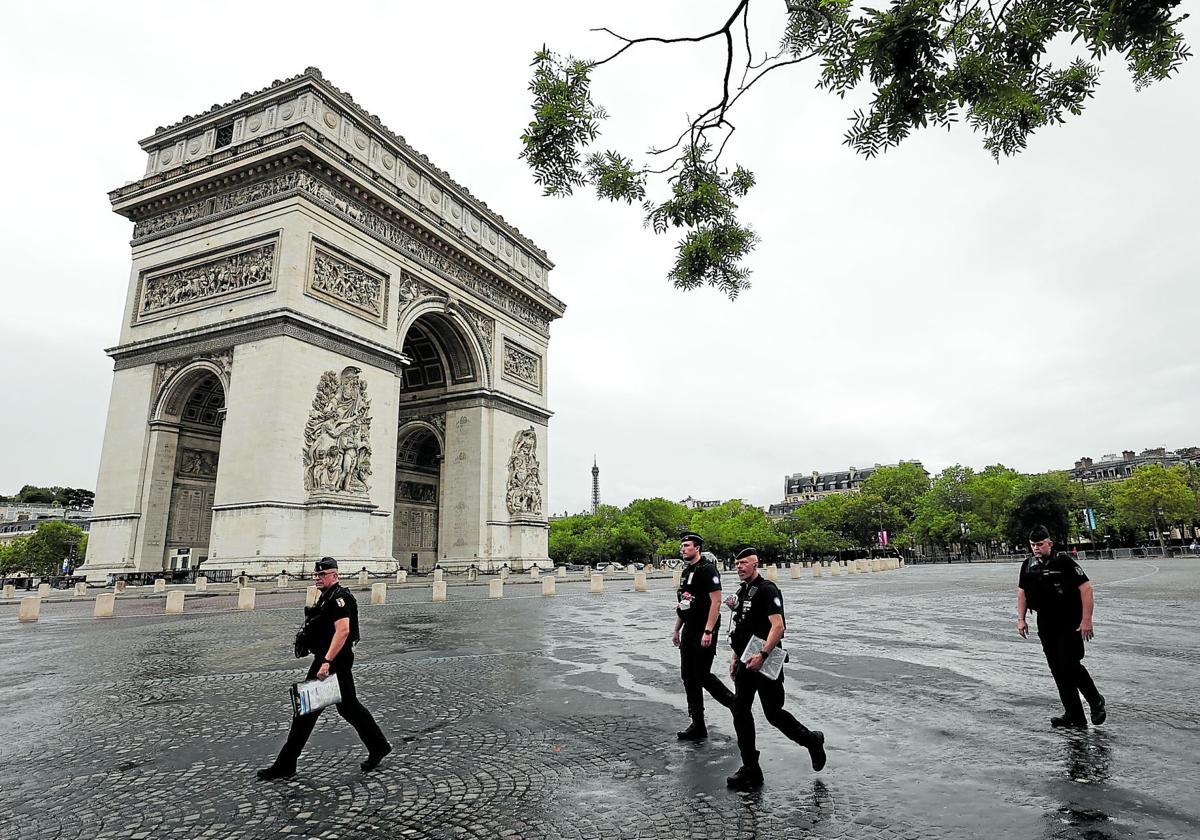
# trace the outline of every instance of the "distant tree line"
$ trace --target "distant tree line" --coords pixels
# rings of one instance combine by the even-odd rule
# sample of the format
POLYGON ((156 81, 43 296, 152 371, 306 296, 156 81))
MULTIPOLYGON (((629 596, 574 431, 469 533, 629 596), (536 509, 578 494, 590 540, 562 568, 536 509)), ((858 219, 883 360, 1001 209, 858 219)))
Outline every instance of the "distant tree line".
POLYGON ((1166 468, 1157 464, 1140 467, 1126 481, 1085 484, 1071 481, 1066 471, 1028 475, 999 464, 978 471, 956 464, 931 478, 916 463, 878 468, 861 485, 860 492, 830 495, 804 504, 782 519, 771 521, 762 510, 733 500, 711 509, 695 510, 661 498, 635 500, 624 508, 602 506, 597 513, 567 517, 550 523, 549 552, 555 561, 593 565, 605 561, 632 562, 677 555, 679 535, 690 530, 705 538, 705 547, 726 558, 741 544, 755 545, 768 562, 784 559, 807 559, 878 548, 882 532, 891 548, 909 553, 989 555, 1027 549, 1026 534, 1036 523, 1046 525, 1058 544, 1089 543, 1096 547, 1139 546, 1171 527, 1200 523, 1200 468, 1191 465, 1166 468))
POLYGON ((86 557, 88 537, 86 533, 76 525, 58 520, 40 522, 35 532, 28 536, 18 537, 0 544, 0 575, 11 575, 22 572, 35 576, 52 575, 61 572, 63 560, 71 556, 71 548, 74 543, 74 563, 77 567, 86 557))
POLYGON ((44 487, 25 484, 18 493, 12 496, 0 495, 0 504, 51 504, 74 510, 90 510, 94 502, 94 492, 85 489, 56 486, 44 487))

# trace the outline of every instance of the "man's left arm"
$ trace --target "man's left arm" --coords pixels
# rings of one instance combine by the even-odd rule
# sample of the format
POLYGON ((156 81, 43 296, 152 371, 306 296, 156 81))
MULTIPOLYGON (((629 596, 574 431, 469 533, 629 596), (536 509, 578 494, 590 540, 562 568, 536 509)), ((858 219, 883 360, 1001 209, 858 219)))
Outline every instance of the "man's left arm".
POLYGON ((756 671, 761 667, 766 657, 770 655, 779 644, 784 634, 785 627, 782 613, 776 613, 768 616, 771 627, 761 653, 753 655, 746 663, 747 668, 756 671))
POLYGON ((349 617, 335 619, 334 628, 334 635, 323 661, 317 673, 317 678, 323 680, 327 678, 330 672, 330 663, 336 658, 343 648, 348 638, 350 630, 350 621, 349 617))
POLYGON ((712 646, 715 633, 713 631, 719 617, 721 605, 721 591, 719 589, 709 592, 710 602, 708 614, 701 640, 701 646, 706 648, 712 646))
POLYGON ((1084 581, 1079 587, 1082 604, 1082 620, 1078 629, 1084 640, 1091 641, 1094 637, 1093 621, 1094 597, 1093 587, 1091 581, 1084 581))

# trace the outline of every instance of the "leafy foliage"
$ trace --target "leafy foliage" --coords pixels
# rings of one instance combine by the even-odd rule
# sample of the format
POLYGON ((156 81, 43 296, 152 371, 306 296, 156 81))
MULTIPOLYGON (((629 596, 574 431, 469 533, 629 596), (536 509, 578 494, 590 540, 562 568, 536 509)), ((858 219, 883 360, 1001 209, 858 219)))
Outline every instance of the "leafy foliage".
POLYGON ((86 553, 86 534, 78 526, 59 521, 48 521, 40 524, 31 536, 17 538, 5 544, 0 544, 0 573, 7 574, 23 571, 33 575, 47 575, 59 572, 62 567, 62 561, 70 555, 72 542, 75 547, 76 564, 82 562, 86 553))
POLYGON ((1035 131, 1079 115, 1099 87, 1099 60, 1112 52, 1123 56, 1137 89, 1171 77, 1191 55, 1179 25, 1188 17, 1175 11, 1181 0, 895 0, 877 9, 847 0, 786 0, 787 20, 775 53, 757 61, 749 26, 750 0, 732 0, 732 10, 722 26, 698 36, 628 38, 604 29, 622 44, 612 55, 593 61, 558 55, 543 46, 532 62, 533 118, 522 137, 523 157, 547 195, 568 195, 589 184, 603 200, 644 203, 648 224, 658 235, 676 229, 681 237, 669 278, 678 289, 712 286, 733 299, 750 284, 744 262, 758 240, 750 227, 736 220, 736 203, 755 182, 745 168, 721 169, 720 159, 735 128, 731 115, 740 97, 767 74, 815 60, 818 87, 840 97, 864 87, 870 95, 869 105, 853 112, 844 142, 868 159, 896 147, 915 131, 932 126, 948 128, 963 120, 982 137, 982 146, 997 159, 1022 151, 1035 131), (722 82, 711 106, 689 121, 674 144, 649 150, 649 155, 678 154, 666 167, 656 170, 614 150, 584 156, 607 114, 591 97, 591 73, 635 46, 690 47, 712 40, 724 43, 722 82), (668 196, 660 201, 646 199, 652 179, 661 176, 668 196), (1056 52, 1080 51, 1057 65, 1049 59, 1052 45, 1056 52), (733 67, 744 63, 739 81, 733 67))

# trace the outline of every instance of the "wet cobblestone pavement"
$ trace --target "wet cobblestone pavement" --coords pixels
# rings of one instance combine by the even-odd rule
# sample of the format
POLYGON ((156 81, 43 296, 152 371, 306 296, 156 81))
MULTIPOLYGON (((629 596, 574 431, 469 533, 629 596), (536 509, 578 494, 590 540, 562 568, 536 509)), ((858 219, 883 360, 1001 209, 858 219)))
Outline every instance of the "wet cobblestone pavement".
POLYGON ((323 715, 294 780, 261 784, 253 770, 270 762, 287 732, 287 686, 302 675, 289 650, 303 594, 260 594, 258 611, 236 613, 228 596, 191 601, 184 617, 161 616, 162 601, 120 601, 114 620, 92 620, 90 601, 44 603, 38 624, 17 624, 15 605, 0 606, 0 838, 79 838, 736 838, 1020 838, 1097 840, 1200 837, 1199 616, 1200 562, 1097 561, 1087 568, 1097 587, 1097 637, 1086 660, 1110 706, 1107 725, 1071 735, 1049 729, 1057 698, 1037 642, 1017 638, 1014 617, 1015 565, 917 567, 854 577, 782 580, 789 616, 788 708, 804 723, 826 731, 830 765, 815 775, 805 753, 757 718, 766 786, 753 794, 730 793, 723 779, 739 765, 731 723, 723 709, 710 707, 710 740, 702 745, 678 744, 673 733, 686 723, 671 632, 671 581, 652 581, 650 593, 633 593, 631 580, 608 581, 606 595, 588 595, 585 583, 560 583, 557 598, 542 598, 536 585, 508 585, 503 601, 486 601, 486 587, 450 587, 451 603, 430 604, 428 588, 390 589, 386 606, 362 606, 362 636, 355 671, 360 694, 397 748, 373 774, 359 772, 362 749, 350 728, 334 713, 323 715))

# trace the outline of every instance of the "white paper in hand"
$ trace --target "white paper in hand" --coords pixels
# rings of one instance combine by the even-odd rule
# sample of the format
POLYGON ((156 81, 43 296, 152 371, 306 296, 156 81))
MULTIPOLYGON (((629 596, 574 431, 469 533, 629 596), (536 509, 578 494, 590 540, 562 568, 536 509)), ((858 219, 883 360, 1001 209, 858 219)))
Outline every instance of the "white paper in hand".
POLYGON ((296 716, 303 716, 341 702, 342 698, 337 674, 331 674, 324 680, 315 680, 294 684, 291 691, 294 710, 296 716))
MULTIPOLYGON (((777 645, 765 659, 758 672, 769 679, 773 680, 778 679, 781 674, 786 654, 782 647, 777 645)), ((742 654, 740 658, 741 663, 747 663, 755 654, 761 654, 765 646, 765 640, 756 636, 752 636, 742 654)))

